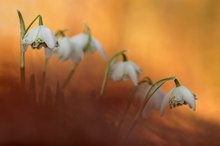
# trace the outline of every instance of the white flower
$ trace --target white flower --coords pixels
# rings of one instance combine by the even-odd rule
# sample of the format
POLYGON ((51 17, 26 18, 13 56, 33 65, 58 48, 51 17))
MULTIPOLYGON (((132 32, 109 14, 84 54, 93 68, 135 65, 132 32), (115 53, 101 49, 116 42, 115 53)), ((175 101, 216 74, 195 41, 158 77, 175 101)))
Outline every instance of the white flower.
POLYGON ((54 49, 54 51, 57 55, 60 60, 63 61, 68 60, 66 59, 72 58, 73 53, 73 49, 71 41, 69 37, 63 37, 57 42, 59 42, 59 46, 54 49))
MULTIPOLYGON (((159 88, 150 98, 146 105, 145 106, 144 111, 143 109, 142 116, 143 118, 147 118, 149 114, 149 112, 153 109, 158 110, 159 112, 161 105, 162 101, 164 97, 164 95, 163 91, 159 88)), ((134 103, 139 106, 141 106, 143 103, 145 99, 147 94, 152 86, 152 85, 146 82, 147 83, 143 83, 139 85, 135 93, 134 98, 135 96, 135 101, 134 103)))
POLYGON ((90 52, 92 53, 96 51, 96 49, 98 50, 102 57, 106 60, 107 60, 107 57, 103 49, 103 48, 98 40, 91 36, 91 38, 90 38, 88 33, 81 33, 77 35, 76 35, 71 38, 71 42, 73 47, 74 52, 72 57, 72 61, 75 63, 76 63, 83 59, 84 55, 84 52, 90 52))
MULTIPOLYGON (((56 38, 50 29, 43 25, 40 25, 35 27, 28 32, 27 32, 22 41, 22 44, 28 46, 26 45, 31 45, 33 49, 37 48, 38 49, 42 47, 46 48, 45 49, 45 54, 48 59, 52 54, 52 50, 59 45, 56 38)), ((26 51, 26 48, 25 50, 22 51, 26 51)))
POLYGON ((139 67, 134 63, 131 61, 120 61, 116 63, 111 66, 111 73, 113 81, 117 81, 126 80, 129 78, 131 79, 134 85, 138 85, 138 75, 139 75, 141 71, 139 67))
POLYGON ((190 108, 192 108, 195 112, 196 108, 196 104, 195 102, 196 98, 195 96, 189 89, 182 85, 179 86, 174 88, 169 92, 167 94, 163 100, 162 102, 161 109, 160 108, 161 115, 163 115, 165 110, 166 105, 167 105, 169 99, 169 101, 170 108, 173 108, 184 104, 188 104, 190 108))

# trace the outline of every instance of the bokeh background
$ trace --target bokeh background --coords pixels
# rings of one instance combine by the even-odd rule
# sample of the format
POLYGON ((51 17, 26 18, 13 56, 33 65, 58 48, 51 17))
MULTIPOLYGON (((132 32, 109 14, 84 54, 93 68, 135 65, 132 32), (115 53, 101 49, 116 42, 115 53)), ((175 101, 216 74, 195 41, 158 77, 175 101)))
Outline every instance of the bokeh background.
MULTIPOLYGON (((157 121, 163 121, 155 125, 155 120, 144 121, 149 125, 141 134, 146 135, 145 138, 150 140, 153 144, 162 145, 170 144, 177 145, 182 145, 181 139, 188 141, 187 145, 194 144, 204 144, 212 141, 212 145, 219 144, 220 132, 220 109, 219 105, 220 83, 220 42, 220 1, 216 0, 110 0, 46 0, 1 0, 0 11, 0 40, 1 44, 0 55, 0 72, 1 84, 0 91, 5 92, 10 89, 11 84, 4 80, 9 76, 14 80, 19 80, 19 22, 16 10, 20 10, 27 24, 40 13, 43 16, 44 24, 51 28, 54 32, 59 29, 68 29, 67 35, 71 36, 83 31, 83 24, 86 23, 91 27, 92 33, 103 45, 108 56, 110 57, 120 50, 127 49, 128 58, 136 62, 143 70, 140 78, 145 76, 149 76, 155 81, 168 76, 176 76, 180 81, 194 92, 198 96, 196 113, 187 107, 183 107, 173 110, 169 110, 163 118, 156 118, 157 121), (167 133, 168 137, 163 130, 172 127, 167 133), (155 134, 155 127, 161 127, 156 130, 155 134)), ((67 94, 72 94, 73 91, 81 96, 96 93, 100 90, 104 71, 107 63, 103 60, 99 54, 95 53, 94 55, 87 54, 82 62, 68 88, 67 94)), ((71 61, 59 62, 55 55, 51 59, 48 70, 48 82, 55 86, 57 81, 65 78, 72 65, 71 61)), ((29 49, 27 50, 26 63, 27 79, 33 72, 39 79, 43 68, 44 55, 43 50, 38 51, 29 49)), ((110 81, 106 92, 109 98, 116 98, 119 91, 122 96, 128 96, 128 92, 123 93, 124 89, 129 90, 132 88, 131 82, 115 83, 110 81)), ((173 87, 173 83, 168 83, 162 88, 166 92, 173 87)))

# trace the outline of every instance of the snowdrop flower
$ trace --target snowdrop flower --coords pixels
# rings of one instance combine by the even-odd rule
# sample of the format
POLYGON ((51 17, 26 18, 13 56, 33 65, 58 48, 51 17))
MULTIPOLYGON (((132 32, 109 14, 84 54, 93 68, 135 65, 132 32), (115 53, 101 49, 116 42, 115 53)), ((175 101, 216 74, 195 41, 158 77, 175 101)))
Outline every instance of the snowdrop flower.
MULTIPOLYGON (((45 52, 46 58, 50 58, 52 54, 52 50, 59 45, 58 44, 56 37, 55 37, 50 29, 43 25, 40 25, 35 27, 28 32, 27 32, 22 41, 22 44, 28 46, 26 45, 31 45, 34 50, 35 48, 40 49, 42 47, 46 48, 45 49, 45 52)), ((22 50, 25 51, 26 51, 26 49, 22 50)))
POLYGON ((93 53, 97 50, 98 50, 102 57, 106 60, 107 60, 107 57, 104 51, 102 46, 99 41, 90 34, 90 30, 86 25, 86 29, 84 33, 81 33, 72 37, 71 40, 72 45, 74 52, 72 57, 72 61, 75 63, 76 63, 82 60, 85 52, 89 52, 93 53))
POLYGON ((185 86, 181 85, 180 84, 177 79, 175 79, 176 87, 174 88, 169 92, 168 93, 165 97, 162 102, 161 109, 160 108, 161 115, 163 115, 165 110, 166 105, 167 105, 169 99, 169 104, 170 108, 174 108, 180 106, 184 104, 188 104, 190 108, 192 108, 195 112, 196 108, 196 104, 195 102, 196 98, 194 94, 187 88, 185 86))
MULTIPOLYGON (((148 117, 149 113, 152 109, 158 110, 159 112, 161 105, 162 101, 164 97, 164 95, 163 91, 159 88, 150 98, 146 105, 145 105, 144 109, 142 113, 142 117, 146 119, 148 117)), ((144 83, 139 84, 137 90, 134 95, 135 99, 135 105, 140 106, 141 106, 141 103, 142 105, 145 99, 147 94, 152 86, 152 83, 150 82, 146 82, 144 83)))
POLYGON ((126 80, 129 78, 130 78, 135 86, 138 85, 138 75, 140 74, 141 70, 136 64, 131 61, 127 61, 127 59, 122 60, 124 61, 120 61, 116 63, 111 66, 111 76, 113 80, 113 81, 117 81, 126 80))
POLYGON ((59 46, 54 49, 54 53, 56 53, 59 59, 59 60, 64 61, 70 58, 72 58, 73 53, 73 49, 70 38, 69 37, 65 37, 66 36, 62 37, 62 38, 58 40, 59 46))

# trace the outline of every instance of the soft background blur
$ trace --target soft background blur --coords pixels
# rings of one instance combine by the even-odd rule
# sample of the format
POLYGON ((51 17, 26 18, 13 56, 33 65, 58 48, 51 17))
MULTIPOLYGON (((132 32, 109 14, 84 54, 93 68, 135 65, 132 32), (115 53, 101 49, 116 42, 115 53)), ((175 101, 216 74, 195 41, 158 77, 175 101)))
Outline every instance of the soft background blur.
MULTIPOLYGON (((1 20, 0 27, 0 40, 1 44, 0 55, 0 75, 2 81, 5 74, 10 74, 15 78, 19 78, 19 22, 16 10, 20 10, 27 24, 40 13, 43 16, 44 24, 51 28, 54 32, 58 29, 69 29, 67 35, 73 35, 83 31, 83 23, 88 24, 91 28, 93 35, 101 41, 108 56, 111 57, 113 54, 122 49, 128 49, 128 58, 136 62, 143 70, 142 76, 150 76, 155 81, 168 76, 176 76, 182 83, 195 92, 198 98, 197 103, 197 111, 193 112, 187 107, 182 107, 171 111, 171 115, 165 116, 162 120, 169 122, 175 127, 179 126, 175 121, 175 112, 188 115, 189 120, 181 121, 180 127, 186 128, 189 123, 193 123, 193 119, 196 118, 208 124, 214 124, 219 127, 220 118, 219 114, 220 110, 219 104, 220 100, 219 96, 220 92, 220 62, 220 1, 216 0, 113 0, 109 1, 103 0, 19 0, 1 0, 0 11, 0 16, 1 20)), ((71 90, 75 90, 81 94, 87 94, 87 92, 98 92, 101 86, 104 71, 106 63, 97 52, 93 55, 87 54, 80 66, 71 83, 71 90), (87 82, 88 78, 93 80, 87 82), (81 89, 76 86, 83 86, 81 89)), ((31 72, 40 75, 44 57, 43 50, 39 51, 28 49, 26 58, 27 72, 26 77, 30 78, 31 72)), ((58 79, 63 79, 72 65, 70 61, 59 63, 54 55, 49 66, 49 74, 53 74, 53 77, 47 77, 50 83, 55 84, 58 79)), ((115 88, 119 90, 126 86, 131 86, 130 82, 114 84, 111 81, 106 92, 111 94, 111 89, 115 88)), ((173 85, 172 83, 164 86, 164 91, 168 91, 173 85)), ((192 132, 204 127, 197 127, 193 130, 192 126, 192 132)), ((7 87, 2 87, 0 90, 6 90, 7 87)))

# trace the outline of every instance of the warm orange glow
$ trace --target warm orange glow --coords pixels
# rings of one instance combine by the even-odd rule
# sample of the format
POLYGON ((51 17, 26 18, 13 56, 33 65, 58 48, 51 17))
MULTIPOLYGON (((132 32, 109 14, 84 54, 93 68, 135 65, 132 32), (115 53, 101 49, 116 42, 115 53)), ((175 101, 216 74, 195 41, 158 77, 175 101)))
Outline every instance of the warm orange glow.
MULTIPOLYGON (((101 0, 29 0, 2 0, 0 7, 0 19, 1 17, 0 30, 1 47, 0 54, 0 77, 10 73, 19 79, 19 22, 16 10, 20 10, 24 17, 25 21, 29 23, 37 14, 42 14, 44 20, 44 24, 51 28, 54 32, 59 29, 69 29, 67 35, 73 35, 83 31, 83 24, 86 23, 91 27, 93 35, 101 41, 108 55, 111 56, 116 52, 122 49, 128 49, 127 55, 129 59, 133 60, 142 67, 144 71, 141 77, 146 76, 150 76, 155 81, 168 76, 175 76, 185 85, 197 94, 197 111, 193 112, 187 108, 181 108, 177 110, 179 113, 185 112, 193 117, 209 120, 217 123, 220 122, 220 109, 218 104, 220 100, 219 96, 220 92, 220 42, 220 16, 219 1, 201 0, 156 0, 113 0, 109 1, 101 0)), ((94 55, 87 55, 77 71, 75 79, 76 83, 72 80, 73 87, 77 87, 78 83, 84 86, 91 91, 98 91, 100 87, 106 63, 102 59, 98 53, 94 55), (91 84, 84 84, 86 81, 85 75, 92 78, 101 79, 98 81, 92 81, 91 84)), ((43 50, 39 51, 33 50, 29 48, 26 54, 27 67, 27 79, 32 73, 41 74, 38 68, 43 68, 43 50)), ((54 55, 49 65, 48 74, 52 74, 57 79, 63 79, 72 64, 68 61, 64 63, 60 63, 54 55), (58 66, 61 70, 56 70, 58 66)), ((185 124, 184 128, 191 130, 193 129, 192 125, 185 124)), ((49 77, 48 81, 55 85, 57 81, 49 77)), ((162 88, 166 91, 170 90, 171 84, 166 87, 162 88)), ((119 84, 109 86, 109 89, 120 86, 119 84)), ((85 93, 84 89, 79 88, 79 92, 85 93)), ((162 122, 166 123, 167 119, 162 122)), ((181 122, 176 119, 177 123, 181 122)), ((174 110, 171 115, 176 111, 174 110)))

